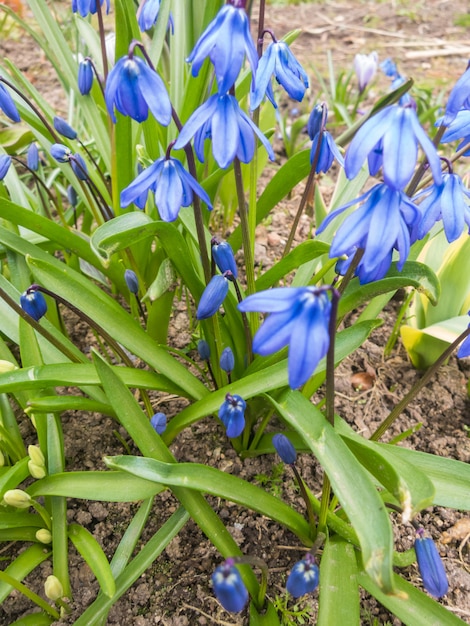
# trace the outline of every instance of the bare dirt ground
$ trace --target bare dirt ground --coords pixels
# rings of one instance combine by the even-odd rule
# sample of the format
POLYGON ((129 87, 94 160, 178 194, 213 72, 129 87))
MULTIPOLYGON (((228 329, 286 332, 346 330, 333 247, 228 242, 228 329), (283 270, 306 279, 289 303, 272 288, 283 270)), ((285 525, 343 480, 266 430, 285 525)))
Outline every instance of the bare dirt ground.
MULTIPOLYGON (((313 71, 314 65, 326 77, 326 51, 330 49, 336 70, 350 69, 355 53, 377 50, 380 60, 392 55, 402 73, 414 78, 417 85, 446 93, 465 68, 470 52, 468 5, 465 1, 363 2, 357 0, 287 6, 268 5, 266 26, 274 29, 278 37, 299 26, 304 30, 293 46, 313 80, 305 110, 324 98, 313 71)), ((221 558, 191 520, 155 563, 112 609, 107 624, 146 626, 184 626, 195 624, 247 624, 246 614, 230 615, 220 608, 210 589, 210 576, 221 558)), ((389 358, 383 357, 383 348, 391 330, 399 303, 397 299, 383 313, 384 323, 352 358, 345 360, 338 372, 337 411, 359 430, 371 433, 420 375, 411 366, 399 342, 389 358), (351 381, 352 374, 365 371, 372 375, 373 385, 368 391, 355 391, 351 381)), ((470 364, 452 359, 397 422, 389 436, 423 424, 403 445, 470 462, 470 442, 465 427, 470 425, 470 406, 465 387, 470 374, 470 364)), ((214 420, 207 418, 179 436, 172 448, 177 460, 207 463, 250 480, 264 483, 266 488, 302 511, 303 506, 289 469, 282 469, 274 455, 241 461, 214 420)), ((265 559, 270 569, 269 594, 283 594, 287 572, 303 552, 293 536, 271 521, 224 501, 208 498, 244 552, 265 559)), ((66 413, 63 418, 68 469, 104 469, 102 457, 126 452, 113 431, 117 427, 112 419, 95 414, 89 415, 66 413)), ((69 520, 87 526, 111 557, 137 505, 69 500, 69 520)), ((467 532, 439 545, 451 586, 443 604, 470 625, 470 574, 467 532)), ((65 101, 41 55, 26 38, 16 36, 0 43, 0 53, 14 60, 54 106, 64 113, 65 101)), ((279 206, 270 223, 258 228, 257 259, 266 266, 279 254, 297 207, 300 190, 279 206)), ((71 556, 73 611, 61 624, 73 624, 98 593, 98 585, 86 565, 72 551, 71 556)), ((460 520, 468 520, 465 514, 433 507, 421 515, 423 525, 437 541, 460 520)), ((177 507, 177 502, 167 491, 157 497, 144 539, 148 539, 177 507)), ((0 624, 9 624, 30 610, 29 602, 13 592, 0 608, 0 624)), ((364 595, 362 624, 401 623, 373 600, 364 595)), ((176 304, 172 329, 174 345, 185 348, 191 341, 183 304, 176 304)), ((320 489, 321 472, 314 458, 301 454, 299 470, 315 492, 320 489)), ((413 529, 397 527, 397 549, 409 549, 414 539, 413 529)), ((49 562, 25 582, 42 593, 42 582, 51 571, 49 562)), ((314 624, 318 598, 315 593, 302 602, 311 609, 308 624, 314 624)), ((85 347, 88 340, 86 329, 79 325, 72 329, 77 344, 85 347)), ((159 408, 170 415, 179 409, 175 400, 163 397, 159 408)), ((386 78, 380 76, 371 92, 371 100, 389 85, 386 78)), ((306 216, 299 227, 298 238, 309 233, 310 221, 306 216)), ((405 574, 419 586, 417 568, 412 565, 405 574)), ((34 436, 30 423, 22 421, 25 437, 34 436)))

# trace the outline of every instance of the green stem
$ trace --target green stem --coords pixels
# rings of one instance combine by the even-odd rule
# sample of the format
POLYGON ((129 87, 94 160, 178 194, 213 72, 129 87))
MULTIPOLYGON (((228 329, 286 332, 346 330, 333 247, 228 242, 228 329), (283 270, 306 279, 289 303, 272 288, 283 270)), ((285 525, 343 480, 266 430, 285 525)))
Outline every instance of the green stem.
POLYGON ((239 159, 235 157, 233 164, 238 203, 242 236, 244 257, 245 257, 245 269, 247 285, 247 291, 248 295, 256 293, 254 270, 254 260, 253 251, 250 233, 250 229, 247 209, 246 205, 244 187, 241 166, 239 159))
POLYGON ((308 517, 309 521, 312 531, 312 535, 316 535, 316 523, 311 501, 307 492, 305 484, 300 474, 294 464, 290 464, 293 471, 303 499, 305 503, 308 517))
MULTIPOLYGON (((411 197, 414 193, 427 168, 428 162, 427 158, 425 158, 418 168, 413 177, 406 190, 406 194, 411 197)), ((441 124, 433 140, 433 143, 436 147, 439 143, 447 127, 441 124)))
POLYGON ((102 11, 101 3, 97 0, 96 2, 99 32, 102 60, 103 66, 104 80, 105 84, 107 79, 108 73, 108 63, 106 49, 106 45, 104 25, 102 11))

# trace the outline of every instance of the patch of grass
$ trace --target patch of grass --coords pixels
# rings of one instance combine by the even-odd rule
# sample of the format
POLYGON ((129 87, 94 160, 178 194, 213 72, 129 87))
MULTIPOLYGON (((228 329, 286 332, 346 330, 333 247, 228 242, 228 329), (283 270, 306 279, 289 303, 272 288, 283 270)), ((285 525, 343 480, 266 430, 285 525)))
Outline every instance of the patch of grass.
POLYGON ((273 466, 272 471, 270 477, 266 474, 257 474, 254 479, 262 486, 266 487, 267 491, 278 498, 282 492, 282 488, 284 469, 284 463, 281 462, 273 466))

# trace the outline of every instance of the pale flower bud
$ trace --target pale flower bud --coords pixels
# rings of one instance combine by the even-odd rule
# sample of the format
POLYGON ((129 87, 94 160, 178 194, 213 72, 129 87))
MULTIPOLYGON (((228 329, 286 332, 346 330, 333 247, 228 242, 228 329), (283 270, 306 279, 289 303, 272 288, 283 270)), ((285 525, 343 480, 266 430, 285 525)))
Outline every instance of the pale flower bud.
POLYGON ((0 360, 0 374, 7 373, 15 370, 19 368, 14 364, 9 361, 5 360, 0 360))
POLYGON ((13 489, 5 492, 3 498, 5 503, 10 506, 21 509, 28 509, 31 505, 31 497, 25 491, 18 489, 13 489))
POLYGON ((44 544, 50 544, 52 541, 52 535, 50 531, 48 529, 42 528, 37 531, 35 536, 38 541, 44 544))
POLYGON ((55 575, 51 575, 47 577, 44 585, 45 593, 48 598, 54 602, 58 600, 62 597, 64 593, 63 591, 63 587, 59 579, 55 575))
POLYGON ((39 480, 45 477, 47 473, 45 468, 44 465, 39 465, 30 460, 28 463, 28 469, 32 477, 39 480))
POLYGON ((39 446, 32 445, 28 445, 28 454, 32 462, 38 465, 45 465, 45 458, 39 446))

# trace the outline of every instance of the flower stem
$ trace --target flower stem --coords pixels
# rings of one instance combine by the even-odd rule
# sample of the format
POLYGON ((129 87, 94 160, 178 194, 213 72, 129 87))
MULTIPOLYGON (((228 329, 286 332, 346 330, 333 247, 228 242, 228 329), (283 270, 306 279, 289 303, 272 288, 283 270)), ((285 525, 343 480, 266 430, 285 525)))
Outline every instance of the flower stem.
MULTIPOLYGON (((411 197, 416 190, 421 179, 426 171, 428 163, 426 158, 420 165, 416 171, 413 177, 406 190, 407 195, 411 197)), ((447 127, 441 124, 433 140, 434 145, 436 146, 439 144, 442 137, 447 127)))
POLYGON ((300 474, 294 464, 290 464, 293 471, 298 485, 306 506, 309 521, 312 531, 312 535, 316 535, 316 523, 314 514, 310 498, 306 490, 305 484, 300 474))
POLYGON ((101 4, 99 0, 96 0, 97 13, 99 30, 99 34, 101 50, 102 57, 104 78, 104 82, 106 82, 108 74, 108 62, 106 50, 106 44, 104 26, 101 4))

